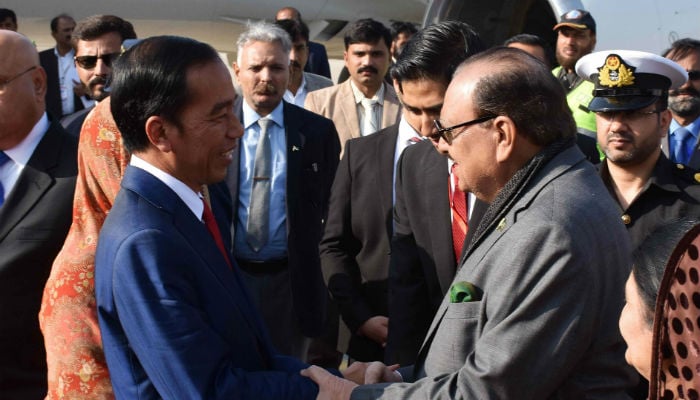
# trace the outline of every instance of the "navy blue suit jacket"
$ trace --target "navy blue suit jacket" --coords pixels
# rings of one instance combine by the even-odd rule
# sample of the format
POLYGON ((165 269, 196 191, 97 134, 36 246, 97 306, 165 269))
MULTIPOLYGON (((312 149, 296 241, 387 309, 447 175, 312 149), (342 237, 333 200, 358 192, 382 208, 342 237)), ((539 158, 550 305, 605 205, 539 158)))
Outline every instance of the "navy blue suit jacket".
MULTIPOLYGON (((265 330, 250 300, 237 266, 230 269, 204 225, 171 189, 149 173, 130 165, 125 173, 118 196, 100 234, 97 251, 95 279, 98 314, 106 358, 116 396, 123 399, 183 399, 187 398, 214 399, 314 399, 317 393, 316 384, 298 374, 305 364, 293 358, 279 355, 273 350, 265 330)), ((222 213, 231 208, 218 194, 229 195, 225 190, 212 191, 212 203, 225 243, 229 243, 227 219, 222 213)))

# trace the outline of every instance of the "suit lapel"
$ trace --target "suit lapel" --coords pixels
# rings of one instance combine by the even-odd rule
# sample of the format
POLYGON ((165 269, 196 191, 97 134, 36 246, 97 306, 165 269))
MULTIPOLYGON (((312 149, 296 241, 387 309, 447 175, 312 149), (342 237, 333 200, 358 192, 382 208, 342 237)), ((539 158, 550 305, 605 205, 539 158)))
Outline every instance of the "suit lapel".
POLYGON ((383 207, 383 215, 388 215, 387 226, 387 231, 390 241, 393 231, 393 220, 392 215, 393 205, 393 192, 394 184, 393 180, 394 168, 394 158, 398 133, 398 125, 393 125, 384 132, 380 133, 375 148, 375 159, 377 160, 378 170, 380 200, 383 207))
POLYGON ((291 223, 294 219, 290 213, 294 212, 297 208, 298 199, 300 187, 302 156, 304 149, 304 137, 301 133, 302 122, 299 115, 292 106, 285 102, 283 107, 287 152, 287 173, 286 194, 287 200, 286 204, 287 208, 287 234, 292 231, 291 223))
MULTIPOLYGON (((157 208, 161 209, 171 215, 173 225, 180 235, 188 241, 202 259, 205 267, 227 291, 231 299, 230 303, 246 316, 245 320, 260 339, 261 343, 265 343, 264 331, 253 306, 235 260, 231 260, 233 264, 233 271, 229 269, 227 263, 207 229, 202 222, 169 187, 149 173, 138 168, 128 166, 121 184, 123 188, 133 191, 157 208)), ((196 265, 192 268, 198 268, 202 266, 196 265)))
MULTIPOLYGON (((234 248, 235 238, 235 231, 238 214, 238 203, 240 156, 242 141, 240 137, 237 141, 237 145, 232 154, 232 161, 227 170, 226 183, 231 196, 232 212, 232 222, 230 225, 230 238, 231 236, 230 248, 234 248)), ((239 96, 234 104, 234 111, 241 124, 244 125, 242 106, 243 97, 239 96)))
POLYGON ((357 112, 357 108, 354 96, 350 84, 349 78, 339 89, 339 102, 338 106, 341 111, 344 120, 344 124, 347 128, 347 132, 351 133, 349 137, 341 138, 341 146, 343 146, 348 139, 352 138, 361 137, 360 133, 359 118, 357 112))
POLYGON ((438 153, 430 142, 422 142, 415 146, 425 146, 425 171, 420 175, 425 181, 425 190, 432 195, 421 197, 429 203, 423 204, 423 210, 434 210, 430 213, 435 216, 436 220, 429 223, 431 234, 432 253, 434 257, 437 276, 441 288, 444 294, 451 283, 455 270, 454 252, 452 246, 452 238, 450 210, 448 191, 448 181, 449 177, 446 158, 438 153))
POLYGON ((29 161, 22 171, 15 185, 0 210, 0 241, 4 239, 9 233, 36 204, 44 194, 54 183, 54 179, 49 173, 58 163, 61 152, 62 144, 56 131, 58 127, 54 121, 36 148, 29 161))

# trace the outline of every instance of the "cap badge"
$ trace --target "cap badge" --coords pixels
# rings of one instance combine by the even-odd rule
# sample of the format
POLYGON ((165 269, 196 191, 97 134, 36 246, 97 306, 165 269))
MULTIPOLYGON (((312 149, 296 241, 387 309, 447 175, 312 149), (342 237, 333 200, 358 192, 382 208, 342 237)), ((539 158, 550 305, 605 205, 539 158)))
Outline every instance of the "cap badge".
POLYGON ((602 86, 615 87, 619 87, 633 85, 635 79, 634 72, 636 68, 628 65, 616 54, 611 54, 607 56, 604 66, 598 68, 599 74, 599 81, 602 86))
POLYGON ((570 11, 564 16, 568 19, 577 19, 581 17, 582 15, 582 14, 579 10, 575 9, 570 11))

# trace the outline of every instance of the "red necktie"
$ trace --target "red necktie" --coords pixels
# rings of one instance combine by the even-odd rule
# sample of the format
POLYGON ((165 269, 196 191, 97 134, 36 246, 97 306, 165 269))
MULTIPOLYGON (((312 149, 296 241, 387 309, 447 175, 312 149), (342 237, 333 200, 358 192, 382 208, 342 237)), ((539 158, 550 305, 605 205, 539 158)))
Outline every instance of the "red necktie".
POLYGON ((460 190, 458 186, 458 178, 454 171, 455 164, 453 164, 451 177, 454 177, 454 191, 451 190, 450 180, 448 176, 448 189, 450 193, 450 203, 452 211, 452 229, 453 247, 457 263, 459 263, 462 250, 468 227, 468 222, 467 201, 465 193, 460 190))
POLYGON ((227 262, 230 269, 231 267, 231 263, 228 255, 226 251, 224 246, 222 237, 219 230, 214 216, 212 211, 208 205, 207 202, 202 199, 204 207, 203 218, 204 223, 207 229, 215 241, 217 246, 223 255, 227 262))

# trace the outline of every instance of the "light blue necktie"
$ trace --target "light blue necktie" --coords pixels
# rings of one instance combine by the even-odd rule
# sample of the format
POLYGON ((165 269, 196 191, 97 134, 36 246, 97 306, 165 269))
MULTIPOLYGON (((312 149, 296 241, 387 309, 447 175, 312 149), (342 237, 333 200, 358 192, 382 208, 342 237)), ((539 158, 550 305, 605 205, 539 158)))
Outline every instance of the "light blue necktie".
POLYGON ((686 129, 680 126, 673 134, 674 149, 673 156, 673 162, 686 165, 689 160, 687 159, 688 149, 691 145, 688 144, 689 140, 694 136, 686 129))
MULTIPOLYGON (((6 155, 4 151, 0 151, 0 167, 1 167, 10 160, 9 156, 6 155)), ((4 203, 5 197, 5 191, 1 181, 0 183, 0 205, 1 207, 4 203)))

